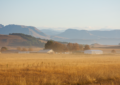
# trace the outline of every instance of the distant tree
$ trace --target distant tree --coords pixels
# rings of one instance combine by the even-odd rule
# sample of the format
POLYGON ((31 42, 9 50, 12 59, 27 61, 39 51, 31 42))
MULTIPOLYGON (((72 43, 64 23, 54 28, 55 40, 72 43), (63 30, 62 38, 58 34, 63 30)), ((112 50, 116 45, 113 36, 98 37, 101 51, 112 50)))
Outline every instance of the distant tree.
POLYGON ((72 43, 68 43, 67 46, 67 47, 69 51, 73 51, 73 44, 72 43))
POLYGON ((63 48, 64 52, 68 52, 69 50, 65 44, 64 46, 64 50, 63 48))
POLYGON ((67 45, 59 42, 53 41, 49 40, 51 41, 48 41, 45 45, 45 49, 52 49, 57 52, 61 52, 72 51, 76 51, 80 50, 80 48, 79 44, 75 43, 68 43, 67 45))
POLYGON ((85 45, 84 50, 90 50, 90 46, 89 45, 85 45))
POLYGON ((114 50, 112 50, 111 53, 116 53, 116 51, 114 50))
POLYGON ((54 44, 54 41, 51 40, 49 41, 45 44, 45 49, 52 49, 54 44))
POLYGON ((28 51, 33 51, 33 49, 32 48, 28 48, 28 51))
POLYGON ((66 45, 63 44, 59 42, 53 41, 49 40, 51 41, 48 41, 45 45, 45 49, 52 49, 57 52, 63 52, 68 50, 66 46, 66 45))
POLYGON ((79 45, 81 51, 82 51, 84 47, 81 43, 81 45, 79 45))
POLYGON ((80 49, 79 44, 75 43, 74 42, 72 50, 75 51, 81 50, 80 49))
POLYGON ((22 51, 28 51, 27 48, 23 48, 22 51))
POLYGON ((17 50, 20 51, 23 49, 21 47, 17 47, 17 50))
POLYGON ((7 47, 3 47, 2 46, 1 51, 6 51, 7 49, 7 47))
POLYGON ((53 50, 57 52, 63 52, 64 50, 64 45, 58 42, 54 42, 53 46, 53 50))

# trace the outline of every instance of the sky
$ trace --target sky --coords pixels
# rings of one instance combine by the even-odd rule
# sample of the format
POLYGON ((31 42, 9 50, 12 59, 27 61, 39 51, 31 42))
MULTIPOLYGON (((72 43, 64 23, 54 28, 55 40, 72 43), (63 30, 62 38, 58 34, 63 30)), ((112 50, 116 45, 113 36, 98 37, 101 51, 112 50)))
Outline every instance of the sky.
POLYGON ((71 28, 84 29, 92 30, 93 28, 94 30, 101 29, 120 29, 120 0, 0 0, 0 24, 6 25, 11 24, 24 25, 29 26, 33 26, 41 28, 51 28, 56 30, 63 29, 71 28))

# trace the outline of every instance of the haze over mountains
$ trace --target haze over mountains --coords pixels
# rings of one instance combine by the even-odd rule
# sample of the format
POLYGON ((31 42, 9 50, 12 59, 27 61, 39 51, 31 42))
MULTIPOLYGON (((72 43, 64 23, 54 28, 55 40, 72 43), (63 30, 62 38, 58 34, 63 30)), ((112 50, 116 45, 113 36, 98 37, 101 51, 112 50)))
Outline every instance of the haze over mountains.
POLYGON ((91 31, 83 30, 70 29, 66 30, 66 31, 62 33, 57 35, 57 36, 64 37, 71 39, 94 39, 107 38, 120 38, 120 30, 115 30, 107 31, 93 30, 91 31))
POLYGON ((21 33, 33 36, 37 38, 46 39, 50 39, 58 41, 69 42, 74 42, 82 44, 91 44, 95 43, 106 44, 116 44, 120 43, 120 30, 102 31, 98 30, 87 31, 89 30, 85 30, 69 29, 65 30, 64 32, 60 31, 60 32, 56 30, 46 29, 42 29, 41 31, 39 30, 35 27, 31 26, 15 25, 9 25, 5 26, 1 24, 0 25, 0 34, 9 35, 7 34, 14 33, 21 33))
POLYGON ((63 32, 63 31, 58 30, 60 31, 56 30, 48 29, 41 29, 42 32, 46 34, 51 36, 59 34, 63 32))
POLYGON ((39 38, 45 39, 49 39, 49 37, 45 34, 36 28, 32 26, 16 25, 12 24, 14 25, 9 25, 3 26, 5 25, 0 24, 0 34, 9 35, 7 34, 14 33, 21 33, 33 36, 39 38))
POLYGON ((54 38, 54 40, 58 40, 66 42, 71 42, 75 43, 75 42, 79 43, 90 44, 95 43, 106 44, 107 46, 107 44, 111 45, 115 45, 119 43, 120 43, 120 30, 115 30, 107 31, 93 30, 91 31, 83 30, 70 29, 66 30, 66 31, 62 33, 57 35, 57 36, 66 38, 64 39, 61 38, 61 39, 54 38))

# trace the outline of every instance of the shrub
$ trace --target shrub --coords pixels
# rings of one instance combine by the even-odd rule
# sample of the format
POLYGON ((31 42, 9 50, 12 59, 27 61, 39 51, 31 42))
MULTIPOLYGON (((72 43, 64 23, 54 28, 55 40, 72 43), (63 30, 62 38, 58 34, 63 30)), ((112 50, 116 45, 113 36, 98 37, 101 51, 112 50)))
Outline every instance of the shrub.
POLYGON ((22 51, 28 51, 27 48, 23 48, 22 51))
POLYGON ((33 49, 31 48, 29 48, 28 51, 33 51, 33 49))
POLYGON ((17 47, 17 50, 20 51, 23 49, 21 47, 17 47))
POLYGON ((89 45, 85 45, 84 50, 90 50, 90 46, 89 45))
POLYGON ((6 47, 2 47, 1 50, 2 51, 6 51, 8 49, 6 47))
POLYGON ((111 53, 116 53, 116 51, 114 50, 112 50, 111 53))

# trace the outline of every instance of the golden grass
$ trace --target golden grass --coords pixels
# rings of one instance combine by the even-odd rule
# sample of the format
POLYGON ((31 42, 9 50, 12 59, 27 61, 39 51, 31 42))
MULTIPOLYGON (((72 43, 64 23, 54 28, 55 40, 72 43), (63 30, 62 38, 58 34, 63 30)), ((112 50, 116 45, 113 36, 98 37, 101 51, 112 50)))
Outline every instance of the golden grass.
POLYGON ((0 54, 0 85, 120 85, 120 56, 119 54, 115 54, 97 55, 90 55, 78 54, 74 55, 62 54, 39 54, 35 53, 37 54, 0 54))

